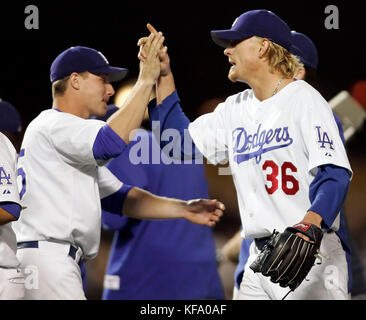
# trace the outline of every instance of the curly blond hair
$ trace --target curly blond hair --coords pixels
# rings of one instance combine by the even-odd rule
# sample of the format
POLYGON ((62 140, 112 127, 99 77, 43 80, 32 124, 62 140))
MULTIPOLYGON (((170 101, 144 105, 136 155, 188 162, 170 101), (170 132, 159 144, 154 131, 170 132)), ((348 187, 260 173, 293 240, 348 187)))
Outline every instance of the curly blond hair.
MULTIPOLYGON (((287 50, 283 47, 269 40, 270 46, 266 53, 266 56, 268 60, 269 70, 272 74, 275 71, 279 71, 285 76, 291 78, 295 75, 298 69, 303 66, 298 57, 292 54, 287 50)), ((264 39, 260 37, 254 36, 260 41, 264 39)))

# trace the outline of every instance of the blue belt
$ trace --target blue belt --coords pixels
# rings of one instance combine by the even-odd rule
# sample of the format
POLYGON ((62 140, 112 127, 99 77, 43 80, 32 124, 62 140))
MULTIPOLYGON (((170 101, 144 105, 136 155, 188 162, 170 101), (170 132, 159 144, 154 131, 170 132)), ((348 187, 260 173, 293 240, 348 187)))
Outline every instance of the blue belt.
MULTIPOLYGON (((17 243, 17 247, 18 249, 29 248, 39 248, 39 241, 29 241, 25 242, 21 242, 17 243)), ((76 256, 77 248, 73 247, 75 246, 70 245, 69 253, 68 253, 70 257, 72 257, 75 261, 76 256)))

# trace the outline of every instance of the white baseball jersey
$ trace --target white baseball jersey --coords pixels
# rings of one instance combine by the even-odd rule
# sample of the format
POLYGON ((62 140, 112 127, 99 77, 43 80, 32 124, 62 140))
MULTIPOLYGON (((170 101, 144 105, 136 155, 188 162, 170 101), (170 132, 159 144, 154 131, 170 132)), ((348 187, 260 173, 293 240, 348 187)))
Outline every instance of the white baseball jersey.
MULTIPOLYGON (((244 238, 257 238, 270 235, 274 229, 282 232, 285 228, 301 221, 311 205, 309 198, 309 187, 317 172, 317 167, 326 164, 333 164, 352 171, 331 110, 328 104, 316 90, 304 81, 294 81, 288 85, 275 95, 261 102, 254 95, 253 90, 249 89, 228 98, 225 102, 218 105, 214 112, 203 115, 190 124, 189 131, 197 147, 209 161, 215 164, 228 160, 236 187, 244 238)), ((332 228, 336 230, 339 222, 337 218, 332 228)))
POLYGON ((18 174, 22 175, 22 183, 19 187, 20 191, 21 203, 24 208, 21 218, 14 225, 18 242, 41 240, 50 240, 67 242, 81 248, 85 258, 92 258, 97 254, 99 247, 101 223, 101 208, 100 199, 118 191, 123 185, 106 167, 97 166, 104 163, 95 160, 92 149, 96 137, 100 129, 106 123, 98 120, 86 120, 68 113, 64 113, 51 109, 43 112, 30 123, 25 133, 18 161, 18 174))
MULTIPOLYGON (((0 133, 0 204, 3 202, 10 202, 20 204, 19 194, 17 186, 16 163, 17 154, 15 149, 12 144, 6 136, 0 133)), ((16 245, 16 237, 11 225, 13 223, 8 223, 4 225, 0 225, 0 267, 11 268, 15 268, 19 266, 19 262, 16 257, 17 246, 16 245)))

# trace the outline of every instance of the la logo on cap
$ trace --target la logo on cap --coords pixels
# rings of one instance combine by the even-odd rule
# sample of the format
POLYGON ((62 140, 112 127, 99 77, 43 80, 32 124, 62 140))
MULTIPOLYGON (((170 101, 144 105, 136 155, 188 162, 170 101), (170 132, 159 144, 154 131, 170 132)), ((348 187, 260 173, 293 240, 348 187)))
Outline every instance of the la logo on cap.
POLYGON ((104 59, 107 64, 109 64, 108 60, 106 58, 102 53, 98 51, 99 55, 104 59))
POLYGON ((237 17, 234 21, 231 27, 233 28, 237 21, 239 17, 237 17))

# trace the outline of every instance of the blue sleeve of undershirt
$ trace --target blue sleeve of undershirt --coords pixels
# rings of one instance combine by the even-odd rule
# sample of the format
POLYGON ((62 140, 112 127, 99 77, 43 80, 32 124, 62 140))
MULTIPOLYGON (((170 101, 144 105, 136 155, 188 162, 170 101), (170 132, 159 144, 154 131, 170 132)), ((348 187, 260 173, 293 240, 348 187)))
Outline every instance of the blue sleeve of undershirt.
POLYGON ((133 187, 129 185, 125 184, 123 184, 123 186, 116 192, 107 197, 103 198, 101 201, 102 209, 108 212, 115 214, 121 215, 124 202, 125 199, 128 193, 133 187))
POLYGON ((112 158, 116 157, 122 153, 126 149, 127 145, 119 135, 112 130, 108 124, 105 124, 99 131, 94 142, 93 147, 93 155, 96 160, 108 160, 112 158))
MULTIPOLYGON (((152 131, 156 139, 160 144, 162 151, 166 145, 171 143, 174 140, 178 141, 174 146, 180 148, 180 152, 181 160, 190 159, 196 159, 202 156, 196 147, 189 133, 188 128, 190 121, 184 113, 180 105, 180 100, 176 90, 164 100, 160 105, 156 105, 156 101, 155 99, 150 102, 148 108, 152 131), (175 132, 169 131, 165 131, 168 129, 175 129, 175 132), (166 133, 169 138, 163 136, 165 136, 166 133)), ((172 157, 172 154, 168 155, 172 157)))
POLYGON ((322 225, 325 229, 329 229, 334 222, 342 207, 346 197, 349 186, 351 173, 347 169, 333 165, 325 165, 318 167, 318 171, 309 188, 309 197, 311 204, 309 211, 312 211, 320 215, 323 219, 322 225))
POLYGON ((12 202, 2 202, 1 204, 0 202, 0 207, 6 211, 10 214, 14 216, 16 219, 17 220, 19 219, 21 210, 21 206, 19 204, 12 202))

